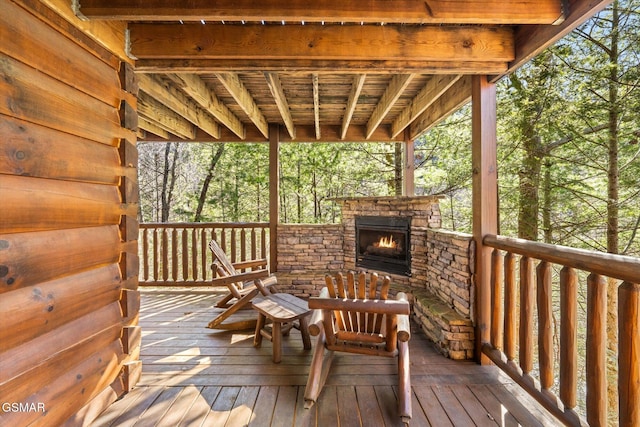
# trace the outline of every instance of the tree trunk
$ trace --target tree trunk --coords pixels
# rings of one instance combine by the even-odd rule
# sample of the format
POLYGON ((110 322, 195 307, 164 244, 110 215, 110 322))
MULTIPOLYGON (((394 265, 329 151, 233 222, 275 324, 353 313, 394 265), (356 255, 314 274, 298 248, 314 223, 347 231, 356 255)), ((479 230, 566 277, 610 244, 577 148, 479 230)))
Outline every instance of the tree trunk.
POLYGON ((394 169, 394 173, 395 193, 396 196, 403 196, 403 150, 402 143, 395 143, 394 169))
POLYGON ((539 137, 535 135, 533 127, 529 124, 525 124, 526 128, 524 129, 525 141, 524 145, 525 149, 525 155, 520 172, 519 195, 520 194, 518 220, 518 237, 524 239, 534 241, 538 241, 539 190, 542 159, 539 137))
POLYGON ((168 142, 165 146, 164 164, 162 184, 161 201, 161 222, 168 222, 169 218, 174 186, 175 186, 176 168, 178 153, 177 143, 172 143, 168 142))
POLYGON ((209 189, 210 183, 214 175, 214 171, 215 167, 222 155, 224 150, 224 144, 219 144, 215 153, 212 147, 211 158, 207 174, 203 182, 198 200, 198 202, 194 219, 195 222, 200 222, 202 217, 202 212, 204 205, 206 201, 207 195, 209 189))
MULTIPOLYGON (((619 88, 618 77, 618 66, 619 54, 618 50, 619 34, 619 4, 617 0, 613 4, 611 27, 611 43, 609 51, 609 74, 608 83, 609 87, 608 136, 608 188, 607 211, 607 251, 616 255, 619 251, 619 170, 618 153, 619 131, 618 127, 619 107, 618 92, 619 88)), ((608 304, 607 311, 607 321, 608 367, 608 410, 610 414, 618 414, 617 384, 615 380, 617 376, 617 352, 618 348, 617 321, 617 298, 618 281, 608 278, 607 297, 608 304)))
POLYGON ((542 214, 543 224, 544 242, 549 244, 553 243, 553 237, 551 219, 552 198, 551 197, 552 186, 551 177, 551 162, 547 161, 545 164, 543 188, 543 201, 542 214))

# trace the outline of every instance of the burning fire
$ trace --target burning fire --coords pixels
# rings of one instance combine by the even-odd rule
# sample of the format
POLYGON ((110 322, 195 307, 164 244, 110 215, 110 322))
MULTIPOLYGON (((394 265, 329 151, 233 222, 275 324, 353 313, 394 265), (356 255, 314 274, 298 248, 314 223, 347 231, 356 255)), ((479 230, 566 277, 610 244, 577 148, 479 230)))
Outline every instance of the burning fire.
POLYGON ((392 239, 394 238, 390 235, 387 239, 387 237, 382 237, 377 244, 374 244, 375 247, 386 248, 391 248, 393 249, 397 248, 397 242, 392 239))

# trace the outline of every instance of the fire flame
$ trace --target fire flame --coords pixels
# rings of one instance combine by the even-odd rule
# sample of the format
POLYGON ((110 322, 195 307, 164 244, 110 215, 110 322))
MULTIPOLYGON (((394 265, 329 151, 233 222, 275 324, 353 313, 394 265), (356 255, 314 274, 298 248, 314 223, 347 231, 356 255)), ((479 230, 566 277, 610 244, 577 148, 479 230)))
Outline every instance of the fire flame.
POLYGON ((395 249, 397 246, 397 242, 392 239, 394 238, 390 235, 387 239, 387 237, 382 237, 377 244, 377 247, 386 248, 391 248, 395 249))

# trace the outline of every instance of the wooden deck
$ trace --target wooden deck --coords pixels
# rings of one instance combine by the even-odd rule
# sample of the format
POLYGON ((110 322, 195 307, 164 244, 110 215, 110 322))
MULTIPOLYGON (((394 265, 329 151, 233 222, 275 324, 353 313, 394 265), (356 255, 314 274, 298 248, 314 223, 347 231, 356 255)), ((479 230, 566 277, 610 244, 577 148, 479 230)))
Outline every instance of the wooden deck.
MULTIPOLYGON (((401 426, 396 407, 397 370, 394 359, 352 355, 336 355, 331 374, 317 404, 310 410, 303 409, 303 395, 312 353, 304 350, 299 332, 295 330, 283 342, 282 364, 272 364, 271 342, 264 342, 261 349, 253 348, 253 331, 234 332, 212 331, 204 327, 212 317, 212 306, 219 295, 204 291, 143 290, 140 323, 143 329, 142 359, 144 375, 135 389, 113 405, 94 422, 91 426, 337 426, 401 426)), ((418 331, 410 340, 414 426, 469 426, 558 425, 557 421, 495 367, 452 361, 441 356, 418 331)))

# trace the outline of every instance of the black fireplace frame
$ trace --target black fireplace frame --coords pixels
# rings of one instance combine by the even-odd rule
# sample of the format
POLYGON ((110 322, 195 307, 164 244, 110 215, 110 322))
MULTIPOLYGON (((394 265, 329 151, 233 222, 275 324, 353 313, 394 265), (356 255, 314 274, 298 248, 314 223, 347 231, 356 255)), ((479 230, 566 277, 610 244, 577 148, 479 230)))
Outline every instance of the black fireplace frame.
POLYGON ((399 275, 411 276, 411 217, 387 216, 355 216, 355 263, 356 267, 367 269, 372 269, 399 275), (394 259, 387 257, 374 255, 363 253, 360 243, 360 231, 389 232, 404 235, 404 242, 406 246, 404 259, 394 259))

